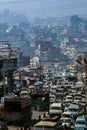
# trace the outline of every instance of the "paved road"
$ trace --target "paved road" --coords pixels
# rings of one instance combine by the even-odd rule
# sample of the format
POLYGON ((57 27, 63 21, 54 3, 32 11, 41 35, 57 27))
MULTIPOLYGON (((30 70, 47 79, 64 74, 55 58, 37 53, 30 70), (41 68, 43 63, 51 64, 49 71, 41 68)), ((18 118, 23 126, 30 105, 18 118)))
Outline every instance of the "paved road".
POLYGON ((45 111, 41 112, 43 111, 38 111, 34 110, 33 112, 32 119, 34 119, 38 120, 39 118, 39 116, 43 116, 45 112, 46 113, 48 112, 45 111))
MULTIPOLYGON (((13 126, 8 126, 8 130, 24 130, 24 128, 13 126)), ((27 130, 29 130, 28 127, 27 130)))
POLYGON ((21 130, 21 128, 20 127, 12 126, 8 126, 8 130, 21 130))

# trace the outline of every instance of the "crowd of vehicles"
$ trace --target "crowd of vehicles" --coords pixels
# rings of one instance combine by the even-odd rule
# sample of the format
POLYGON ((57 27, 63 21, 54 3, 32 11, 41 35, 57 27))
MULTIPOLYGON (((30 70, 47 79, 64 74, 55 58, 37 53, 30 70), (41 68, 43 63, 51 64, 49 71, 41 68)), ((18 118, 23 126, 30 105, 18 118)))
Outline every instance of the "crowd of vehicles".
POLYGON ((2 102, 0 108, 0 118, 4 120, 4 121, 8 123, 15 122, 21 125, 23 125, 32 121, 32 110, 41 111, 46 111, 48 116, 43 120, 43 118, 39 118, 41 119, 38 121, 32 126, 34 130, 41 129, 50 129, 55 130, 57 129, 62 130, 65 126, 69 129, 71 129, 72 125, 75 129, 76 120, 78 117, 79 116, 85 116, 86 110, 85 92, 84 87, 84 83, 81 81, 76 81, 76 79, 72 81, 69 78, 69 80, 64 77, 60 77, 56 76, 58 77, 49 77, 41 81, 32 82, 32 84, 25 86, 21 88, 17 88, 11 95, 4 96, 3 100, 1 100, 2 102))
MULTIPOLYGON (((43 130, 50 129, 60 129, 58 130, 66 129, 71 130, 69 129, 83 130, 87 129, 87 124, 86 113, 86 109, 85 92, 85 88, 84 84, 82 80, 78 81, 79 80, 74 81, 70 81, 63 79, 62 78, 61 83, 57 82, 55 83, 54 81, 54 84, 50 83, 50 88, 46 86, 46 89, 49 89, 50 95, 50 102, 48 114, 47 118, 43 123, 43 119, 42 119, 36 123, 33 127, 35 130, 38 129, 45 129, 43 130), (76 119, 77 121, 78 117, 85 117, 85 127, 81 128, 78 126, 80 128, 77 128, 76 123, 76 119), (57 115, 57 121, 55 121, 55 126, 57 126, 58 127, 54 128, 51 126, 54 121, 49 119, 56 118, 57 115)), ((46 84, 47 86, 47 81, 46 84)))

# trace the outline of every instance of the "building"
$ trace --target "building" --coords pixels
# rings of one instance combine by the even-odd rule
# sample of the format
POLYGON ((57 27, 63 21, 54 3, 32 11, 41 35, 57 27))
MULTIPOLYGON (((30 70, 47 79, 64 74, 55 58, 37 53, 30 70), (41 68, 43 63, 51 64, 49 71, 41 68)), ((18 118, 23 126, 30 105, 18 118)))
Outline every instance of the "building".
POLYGON ((1 79, 0 77, 0 81, 3 81, 4 82, 4 86, 6 86, 8 90, 8 91, 12 91, 13 81, 13 73, 15 69, 16 71, 17 67, 17 59, 16 55, 11 54, 11 48, 9 44, 5 41, 4 43, 4 41, 0 41, 0 73, 1 71, 0 75, 1 79))

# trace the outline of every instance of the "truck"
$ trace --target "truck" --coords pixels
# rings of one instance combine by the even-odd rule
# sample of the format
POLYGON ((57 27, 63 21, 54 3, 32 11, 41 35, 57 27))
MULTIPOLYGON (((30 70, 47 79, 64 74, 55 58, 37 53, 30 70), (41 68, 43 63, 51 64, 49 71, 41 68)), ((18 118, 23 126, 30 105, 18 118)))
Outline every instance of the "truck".
POLYGON ((34 110, 42 111, 46 111, 49 110, 50 98, 49 93, 51 93, 47 90, 44 90, 43 87, 43 82, 37 81, 34 85, 34 90, 33 88, 31 92, 29 87, 28 90, 30 93, 30 94, 32 101, 32 106, 34 110))
POLYGON ((32 106, 31 97, 26 97, 22 98, 17 96, 8 96, 4 98, 4 119, 7 123, 7 124, 11 123, 10 124, 17 122, 15 123, 22 125, 26 124, 26 123, 31 121, 32 115, 32 106))
POLYGON ((49 92, 45 91, 41 90, 43 91, 39 90, 34 90, 36 91, 32 91, 30 94, 32 99, 32 105, 35 110, 44 111, 49 110, 50 99, 49 96, 49 92))

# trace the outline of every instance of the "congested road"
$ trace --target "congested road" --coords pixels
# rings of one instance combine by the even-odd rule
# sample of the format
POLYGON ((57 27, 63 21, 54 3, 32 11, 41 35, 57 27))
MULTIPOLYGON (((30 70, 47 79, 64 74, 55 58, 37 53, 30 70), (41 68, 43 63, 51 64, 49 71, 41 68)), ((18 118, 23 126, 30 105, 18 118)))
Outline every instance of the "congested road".
MULTIPOLYGON (((31 122, 26 122, 25 121, 25 125, 28 123, 28 125, 27 130, 30 128, 30 129, 34 127, 35 128, 34 124, 38 123, 44 119, 44 121, 52 121, 51 124, 53 121, 53 119, 51 118, 58 116, 57 120, 55 120, 55 123, 58 123, 58 129, 60 130, 64 129, 65 123, 66 125, 68 130, 73 129, 77 127, 77 123, 79 122, 80 124, 78 125, 81 125, 82 120, 77 121, 77 117, 83 118, 84 117, 85 117, 83 123, 85 123, 85 126, 83 127, 87 127, 86 109, 85 94, 85 86, 83 80, 84 79, 80 79, 76 81, 71 81, 62 77, 55 76, 53 77, 49 76, 44 79, 45 80, 38 82, 37 80, 36 84, 30 85, 26 89, 32 97, 32 118, 31 122), (56 102, 58 104, 62 104, 59 106, 55 106, 56 102), (42 107, 47 108, 45 111, 41 109, 44 108, 42 107), (46 105, 48 105, 49 102, 49 107, 46 107, 46 105), (33 94, 34 96, 36 98, 33 98, 33 94), (52 106, 54 103, 54 107, 52 106), (46 102, 47 104, 45 104, 46 102), (48 95, 49 93, 49 96, 48 95), (48 99, 49 98, 49 101, 48 99)), ((8 130, 15 130, 20 129, 22 130, 22 128, 25 129, 23 125, 23 127, 12 126, 8 126, 8 130)), ((21 92, 26 92, 23 90, 21 90, 21 92)))
MULTIPOLYGON (((76 121, 77 117, 85 117, 84 120, 84 121, 86 124, 85 128, 86 127, 87 127, 86 111, 86 107, 85 96, 84 84, 82 80, 78 80, 77 82, 71 82, 67 80, 66 81, 64 80, 63 82, 63 79, 61 83, 59 82, 57 82, 57 85, 54 81, 55 84, 52 84, 50 80, 50 85, 47 86, 47 81, 43 86, 44 89, 49 89, 50 93, 50 105, 56 102, 61 102, 63 106, 63 110, 61 114, 61 116, 59 120, 62 120, 62 125, 64 124, 66 120, 64 116, 62 115, 67 112, 68 114, 69 112, 71 116, 70 120, 72 121, 70 121, 71 123, 69 128, 67 129, 75 129, 73 128, 77 127, 76 121)), ((38 112, 38 117, 39 119, 39 115, 42 114, 42 115, 45 114, 39 111, 37 112, 38 111, 34 111, 36 114, 36 116, 38 112)), ((49 110, 48 109, 47 114, 48 112, 50 117, 51 115, 49 112, 49 110)), ((56 113, 55 117, 57 115, 56 113)), ((68 124, 68 122, 65 123, 68 124)), ((48 83, 49 85, 49 80, 48 83)))

